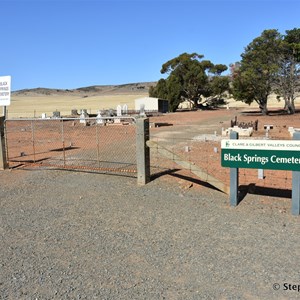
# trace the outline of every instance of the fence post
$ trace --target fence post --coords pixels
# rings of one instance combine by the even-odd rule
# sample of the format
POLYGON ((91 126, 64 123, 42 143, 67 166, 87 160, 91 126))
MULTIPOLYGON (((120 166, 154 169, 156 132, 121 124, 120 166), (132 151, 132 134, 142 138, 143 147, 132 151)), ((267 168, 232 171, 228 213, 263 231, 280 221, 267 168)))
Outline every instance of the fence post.
POLYGON ((149 119, 147 118, 137 118, 136 123, 136 149, 137 171, 137 182, 139 185, 143 185, 147 184, 150 180, 150 150, 146 143, 149 139, 149 119))
POLYGON ((3 170, 7 168, 7 161, 6 152, 5 135, 4 128, 5 116, 1 116, 0 119, 0 170, 3 170))
MULTIPOLYGON (((230 205, 232 206, 236 206, 238 205, 239 197, 238 193, 239 179, 239 169, 237 168, 230 168, 230 205)), ((238 133, 234 131, 231 131, 230 134, 230 139, 238 139, 238 133)))
MULTIPOLYGON (((291 210, 293 215, 299 215, 300 213, 300 171, 292 171, 292 208, 291 210)), ((293 135, 293 140, 300 140, 300 134, 299 132, 295 132, 293 135)))

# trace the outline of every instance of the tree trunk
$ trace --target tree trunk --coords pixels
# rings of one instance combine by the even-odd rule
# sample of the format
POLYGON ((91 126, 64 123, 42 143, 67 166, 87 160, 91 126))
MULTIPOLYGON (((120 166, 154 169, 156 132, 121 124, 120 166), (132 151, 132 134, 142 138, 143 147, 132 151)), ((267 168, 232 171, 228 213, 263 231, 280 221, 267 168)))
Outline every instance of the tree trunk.
POLYGON ((193 99, 193 104, 195 109, 199 108, 198 107, 198 99, 193 99))
POLYGON ((293 101, 291 102, 289 102, 288 105, 288 111, 287 109, 288 114, 294 114, 295 112, 295 106, 293 101))
POLYGON ((287 113, 288 114, 294 114, 295 112, 295 107, 294 100, 289 98, 286 98, 285 100, 285 104, 284 109, 287 113))
POLYGON ((264 114, 264 116, 268 115, 267 103, 260 103, 259 106, 260 109, 263 116, 264 114))
POLYGON ((295 104, 294 103, 294 99, 292 99, 291 102, 291 108, 292 114, 295 114, 296 112, 295 104))

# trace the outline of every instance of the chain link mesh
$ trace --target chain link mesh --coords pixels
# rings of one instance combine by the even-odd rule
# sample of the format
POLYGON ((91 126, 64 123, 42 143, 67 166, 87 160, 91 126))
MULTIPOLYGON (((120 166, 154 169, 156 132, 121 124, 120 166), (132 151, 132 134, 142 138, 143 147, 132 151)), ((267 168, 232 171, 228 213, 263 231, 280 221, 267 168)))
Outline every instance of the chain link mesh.
MULTIPOLYGON (((205 176, 200 180, 192 171, 196 168, 200 168, 207 176, 212 176, 217 180, 223 182, 225 185, 230 186, 230 168, 221 167, 221 136, 216 134, 201 134, 190 125, 186 125, 186 129, 182 130, 185 125, 180 123, 181 128, 174 126, 166 131, 161 131, 153 129, 150 132, 150 139, 155 142, 151 149, 151 172, 152 176, 158 176, 161 174, 168 174, 190 180, 197 180, 203 183, 207 182, 205 176), (168 149, 168 157, 162 153, 161 149, 168 149)), ((263 177, 260 177, 257 169, 241 169, 239 171, 239 183, 240 187, 250 185, 272 189, 289 190, 292 188, 292 171, 270 170, 263 170, 263 177)))
POLYGON ((103 117, 100 124, 98 119, 94 118, 89 118, 84 120, 71 118, 47 119, 20 119, 6 120, 5 124, 7 152, 9 167, 13 167, 17 165, 35 165, 47 167, 53 167, 69 169, 83 169, 107 172, 110 173, 125 173, 132 174, 136 173, 136 131, 135 120, 132 118, 123 118, 113 123, 111 118, 105 118, 103 117))

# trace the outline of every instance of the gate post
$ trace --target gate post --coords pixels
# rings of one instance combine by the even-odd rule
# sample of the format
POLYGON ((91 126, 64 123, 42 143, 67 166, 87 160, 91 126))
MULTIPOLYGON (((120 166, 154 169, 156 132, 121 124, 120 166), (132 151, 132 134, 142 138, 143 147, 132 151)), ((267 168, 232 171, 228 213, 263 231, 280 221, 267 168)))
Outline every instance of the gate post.
POLYGON ((139 185, 143 185, 147 184, 150 180, 150 150, 146 143, 149 139, 149 119, 147 118, 138 118, 136 122, 136 149, 137 171, 137 182, 139 185))
MULTIPOLYGON (((291 210, 293 215, 299 215, 300 213, 300 171, 292 171, 292 208, 291 210)), ((295 132, 293 135, 293 140, 300 140, 300 134, 299 132, 295 132)))
MULTIPOLYGON (((232 206, 236 206, 238 205, 239 197, 238 193, 239 179, 239 169, 237 168, 230 168, 230 205, 232 206)), ((234 131, 230 132, 230 139, 238 139, 238 133, 234 131)))
POLYGON ((5 140, 4 124, 5 120, 5 116, 1 116, 0 119, 0 170, 3 170, 7 168, 6 147, 5 140))

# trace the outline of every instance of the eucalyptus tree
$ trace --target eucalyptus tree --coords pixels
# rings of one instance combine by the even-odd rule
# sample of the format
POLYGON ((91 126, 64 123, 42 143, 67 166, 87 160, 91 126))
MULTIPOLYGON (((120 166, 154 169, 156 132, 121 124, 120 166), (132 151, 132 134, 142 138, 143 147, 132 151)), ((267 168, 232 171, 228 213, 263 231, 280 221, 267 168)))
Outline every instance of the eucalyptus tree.
POLYGON ((222 73, 228 69, 226 65, 220 64, 218 64, 213 66, 210 70, 210 88, 211 92, 210 93, 213 99, 215 99, 217 103, 226 96, 225 92, 229 92, 230 88, 229 89, 230 77, 228 76, 222 76, 222 73))
POLYGON ((284 35, 282 40, 281 47, 281 53, 278 61, 279 67, 277 79, 275 83, 275 88, 274 90, 279 100, 282 98, 284 99, 285 103, 284 109, 290 114, 295 113, 295 104, 294 102, 300 92, 300 28, 294 28, 294 29, 286 31, 286 35, 284 35))
POLYGON ((212 94, 212 87, 209 78, 209 72, 215 72, 218 74, 228 68, 223 65, 218 65, 214 66, 214 64, 208 60, 203 60, 204 56, 196 53, 188 54, 189 53, 184 53, 168 61, 162 65, 161 73, 168 75, 166 79, 160 79, 157 85, 149 91, 150 96, 161 97, 166 97, 169 101, 171 111, 175 111, 180 103, 186 100, 192 102, 193 106, 197 107, 198 103, 202 96, 206 97, 212 94))
POLYGON ((241 55, 242 59, 239 64, 239 68, 236 69, 233 75, 233 95, 236 100, 242 101, 250 105, 253 101, 257 102, 262 113, 264 115, 268 114, 268 110, 267 106, 268 98, 274 88, 279 68, 278 64, 278 60, 280 56, 280 50, 282 37, 278 31, 274 29, 264 30, 261 35, 253 40, 245 49, 243 54, 241 55))

